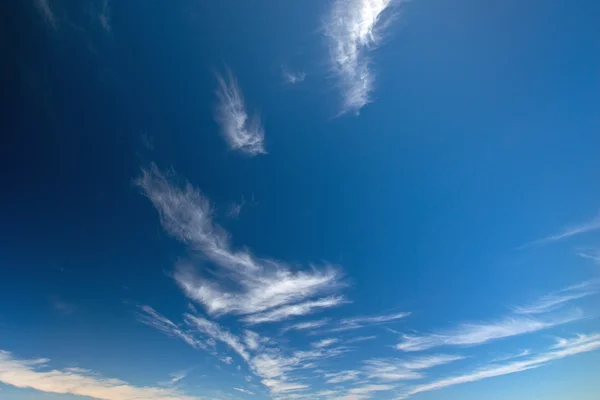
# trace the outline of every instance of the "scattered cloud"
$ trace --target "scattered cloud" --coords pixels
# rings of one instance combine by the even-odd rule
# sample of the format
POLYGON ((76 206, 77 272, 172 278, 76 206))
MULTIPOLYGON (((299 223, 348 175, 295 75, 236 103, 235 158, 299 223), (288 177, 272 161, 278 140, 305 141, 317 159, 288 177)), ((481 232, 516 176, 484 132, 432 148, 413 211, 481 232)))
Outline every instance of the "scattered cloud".
POLYGON ((305 315, 325 308, 337 306, 346 302, 340 295, 308 300, 315 297, 342 287, 340 269, 330 265, 319 268, 313 265, 304 270, 293 269, 285 263, 271 259, 259 259, 253 256, 248 249, 233 250, 230 241, 230 235, 220 226, 214 223, 211 203, 198 190, 188 183, 181 187, 176 185, 155 166, 143 170, 137 182, 158 211, 161 223, 166 232, 202 254, 217 268, 210 273, 211 278, 204 277, 188 266, 180 265, 174 274, 174 278, 187 297, 203 305, 208 313, 216 316, 227 314, 247 315, 245 321, 253 324, 285 320, 291 317, 305 315), (214 280, 216 275, 220 280, 214 280))
POLYGON ((216 75, 218 86, 216 92, 217 97, 216 116, 217 122, 220 124, 222 133, 229 145, 234 150, 238 150, 252 156, 266 153, 264 146, 264 140, 265 132, 258 115, 249 115, 242 93, 237 81, 230 70, 227 69, 224 76, 220 74, 216 75))
POLYGON ((348 371, 343 371, 335 373, 327 373, 323 376, 326 378, 326 383, 335 384, 340 383, 357 380, 360 376, 361 372, 357 370, 346 370, 348 371))
POLYGON ((371 93, 374 88, 375 77, 370 68, 371 61, 368 54, 378 47, 384 29, 389 23, 391 19, 391 9, 394 4, 404 2, 393 0, 335 0, 328 16, 325 27, 325 33, 329 41, 331 68, 338 78, 343 98, 342 112, 357 112, 372 100, 371 93))
POLYGON ((250 357, 243 343, 239 338, 220 326, 219 324, 198 316, 194 316, 190 314, 185 314, 185 320, 188 325, 194 328, 198 332, 206 335, 213 339, 224 343, 228 346, 247 362, 250 357))
POLYGON ((232 389, 242 393, 250 395, 254 395, 255 393, 251 391, 241 388, 236 388, 238 387, 232 389))
POLYGON ((154 400, 194 400, 198 398, 185 395, 176 390, 170 388, 144 387, 135 386, 121 380, 112 378, 105 378, 82 369, 39 371, 40 367, 48 363, 49 359, 24 360, 16 358, 9 352, 0 350, 0 382, 20 388, 29 388, 49 393, 66 394, 85 396, 96 399, 107 400, 135 400, 139 399, 154 400))
POLYGON ((403 339, 400 343, 396 345, 396 348, 403 351, 418 351, 425 350, 441 346, 465 346, 482 344, 490 341, 534 332, 546 329, 578 320, 583 317, 583 313, 579 310, 575 310, 565 315, 549 319, 537 319, 530 317, 520 317, 510 316, 497 321, 484 323, 464 323, 453 329, 443 332, 419 336, 417 335, 403 335, 403 339))
POLYGON ((50 0, 35 0, 35 6, 42 16, 46 21, 53 29, 57 29, 57 21, 53 10, 50 4, 50 0))
POLYGON ((328 323, 328 319, 322 319, 318 320, 308 321, 289 325, 285 327, 281 330, 282 334, 288 331, 300 331, 316 329, 325 325, 328 323))
POLYGON ((361 336, 353 338, 352 338, 345 341, 346 344, 350 344, 360 342, 366 341, 373 340, 377 338, 377 336, 361 336))
POLYGON ((340 341, 336 338, 326 338, 319 341, 315 342, 312 343, 312 346, 318 348, 322 348, 330 346, 340 341))
POLYGON ((550 362, 570 356, 600 349, 600 334, 592 335, 580 335, 574 339, 562 339, 549 351, 534 356, 528 359, 515 361, 503 364, 490 364, 467 374, 450 377, 437 380, 430 383, 418 385, 405 392, 399 399, 404 399, 418 393, 432 391, 459 384, 477 381, 493 377, 505 375, 524 371, 544 366, 550 362))
POLYGON ((515 312, 519 314, 537 314, 546 313, 557 309, 569 302, 592 295, 597 293, 600 288, 600 281, 596 280, 591 280, 575 285, 571 286, 549 294, 542 297, 532 304, 515 308, 515 312))
POLYGON ((306 73, 302 72, 292 72, 288 70, 285 68, 283 68, 283 78, 286 83, 290 84, 294 84, 299 83, 304 81, 306 77, 306 73))
POLYGON ((164 386, 173 386, 182 380, 186 378, 191 371, 191 369, 187 369, 189 370, 184 370, 171 373, 170 376, 170 380, 168 381, 159 383, 159 385, 164 386))
POLYGON ((282 321, 292 317, 310 314, 319 309, 335 307, 344 304, 348 303, 343 296, 332 296, 328 297, 296 304, 283 306, 275 309, 248 316, 243 319, 246 323, 255 324, 282 321))
POLYGON ((170 336, 180 338, 189 345, 197 349, 208 349, 209 346, 205 343, 197 339, 189 332, 184 331, 174 323, 165 317, 158 313, 151 307, 146 305, 138 307, 142 310, 138 314, 138 321, 139 321, 160 331, 170 336))
POLYGON ((98 19, 102 27, 106 32, 110 32, 112 28, 110 24, 110 7, 109 0, 102 0, 100 7, 100 11, 98 15, 98 19))
POLYGON ((521 250, 529 247, 543 245, 562 240, 567 239, 574 236, 591 232, 600 229, 600 212, 592 219, 586 222, 570 227, 566 228, 562 231, 556 234, 540 239, 530 242, 519 247, 518 249, 521 250))
POLYGON ((338 332, 357 329, 369 326, 382 324, 405 318, 411 314, 408 312, 403 312, 401 313, 396 313, 392 314, 375 316, 359 317, 348 318, 340 320, 337 326, 329 330, 329 332, 338 332))

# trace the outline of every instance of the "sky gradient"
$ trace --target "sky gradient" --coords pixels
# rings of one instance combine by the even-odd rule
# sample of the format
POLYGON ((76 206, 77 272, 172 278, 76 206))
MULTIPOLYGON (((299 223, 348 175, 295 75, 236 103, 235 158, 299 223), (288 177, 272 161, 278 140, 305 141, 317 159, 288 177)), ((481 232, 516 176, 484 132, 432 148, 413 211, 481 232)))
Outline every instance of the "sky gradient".
POLYGON ((353 0, 259 1, 91 1, 31 0, 4 3, 3 67, 0 154, 0 398, 20 400, 226 400, 247 399, 388 400, 495 399, 595 400, 600 388, 595 372, 600 365, 600 187, 598 183, 600 134, 600 3, 596 1, 353 0))

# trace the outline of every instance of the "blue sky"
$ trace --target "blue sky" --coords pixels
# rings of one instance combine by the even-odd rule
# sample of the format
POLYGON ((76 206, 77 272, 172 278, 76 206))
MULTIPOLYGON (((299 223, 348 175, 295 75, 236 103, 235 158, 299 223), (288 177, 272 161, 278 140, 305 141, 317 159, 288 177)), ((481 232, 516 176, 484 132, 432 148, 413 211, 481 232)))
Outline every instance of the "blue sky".
POLYGON ((598 183, 600 136, 600 5, 597 1, 349 0, 176 2, 31 0, 6 5, 6 34, 1 132, 2 194, 0 198, 0 398, 23 400, 132 399, 164 400, 305 399, 556 399, 593 400, 600 387, 594 372, 600 364, 600 189, 598 183))

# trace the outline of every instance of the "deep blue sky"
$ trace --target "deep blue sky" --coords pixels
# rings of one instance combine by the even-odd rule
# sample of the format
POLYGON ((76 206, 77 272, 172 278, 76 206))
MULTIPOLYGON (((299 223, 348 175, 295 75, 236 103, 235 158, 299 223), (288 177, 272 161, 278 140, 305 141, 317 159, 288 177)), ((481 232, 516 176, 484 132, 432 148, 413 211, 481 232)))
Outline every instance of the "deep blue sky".
POLYGON ((440 399, 558 399, 591 400, 600 387, 592 372, 600 362, 600 327, 598 323, 600 172, 600 6, 597 1, 503 1, 379 0, 233 1, 90 1, 30 0, 3 4, 0 172, 0 397, 19 399, 137 398, 160 399, 440 399), (127 381, 132 393, 110 392, 108 377, 127 381), (300 289, 307 276, 327 280, 300 289), (294 329, 295 324, 316 321, 311 329, 294 329), (240 299, 216 309, 228 295, 240 299), (254 347, 247 329, 261 336, 254 347), (372 21, 361 11, 382 12, 372 21), (329 301, 328 307, 309 307, 314 302, 329 301), (79 387, 105 385, 93 393, 79 387), (198 295, 208 285, 218 291, 198 295), (511 374, 492 372, 501 365, 511 374))

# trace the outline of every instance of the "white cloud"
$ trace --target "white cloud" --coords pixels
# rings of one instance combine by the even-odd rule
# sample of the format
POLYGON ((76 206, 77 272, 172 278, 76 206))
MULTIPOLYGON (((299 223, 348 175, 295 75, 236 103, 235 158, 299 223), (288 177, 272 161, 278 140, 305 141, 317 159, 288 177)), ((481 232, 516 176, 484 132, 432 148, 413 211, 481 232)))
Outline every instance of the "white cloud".
POLYGON ((237 81, 229 69, 227 69, 225 76, 217 74, 218 87, 216 91, 217 99, 216 114, 216 118, 221 127, 222 133, 224 137, 232 149, 241 151, 250 155, 256 155, 266 153, 264 146, 264 129, 258 115, 249 115, 246 105, 237 81))
POLYGON ((283 328, 281 332, 284 333, 288 331, 296 331, 309 330, 321 327, 328 323, 328 319, 321 319, 319 320, 307 321, 289 325, 283 328))
POLYGON ((319 341, 315 342, 312 343, 312 346, 318 348, 322 348, 330 346, 340 341, 336 338, 326 338, 319 341))
POLYGON ((140 399, 151 400, 193 400, 198 398, 185 395, 176 390, 168 388, 144 387, 133 386, 121 380, 112 378, 104 378, 81 369, 39 371, 40 365, 48 363, 48 359, 28 360, 16 359, 11 353, 0 350, 0 382, 9 385, 21 388, 29 388, 50 393, 78 395, 104 400, 136 400, 140 399))
POLYGON ((416 386, 409 390, 398 399, 404 399, 418 393, 436 390, 459 384, 477 381, 493 377, 515 373, 541 367, 552 361, 564 358, 569 356, 600 349, 600 334, 590 335, 580 335, 575 339, 563 339, 553 348, 556 350, 548 351, 525 360, 514 361, 506 364, 491 364, 467 374, 441 379, 433 382, 416 386))
POLYGON ((328 297, 296 304, 282 306, 273 310, 266 311, 262 313, 255 314, 245 317, 243 320, 248 323, 255 324, 281 321, 296 316, 301 316, 313 313, 318 309, 335 307, 347 303, 343 296, 331 296, 328 297))
POLYGON ((169 381, 158 383, 162 386, 172 386, 176 384, 187 377, 187 376, 191 370, 184 370, 180 371, 174 372, 170 374, 171 379, 169 381))
POLYGON ((538 314, 545 313, 556 310, 568 302, 592 295, 597 293, 600 286, 600 282, 597 280, 589 280, 576 285, 573 285, 550 294, 543 296, 535 302, 529 305, 517 307, 515 308, 515 312, 519 314, 538 314))
POLYGON ((251 391, 241 388, 236 388, 238 387, 232 389, 242 393, 250 395, 254 395, 255 393, 251 391))
POLYGON ((158 313, 151 307, 145 305, 140 307, 141 313, 138 314, 138 320, 143 323, 156 329, 172 337, 177 337, 181 339, 191 346, 197 349, 208 349, 207 344, 195 338, 191 333, 183 331, 180 327, 165 317, 158 313))
POLYGON ((297 270, 277 260, 256 258, 246 249, 234 250, 230 242, 230 236, 222 227, 213 222, 211 203, 198 190, 188 183, 182 187, 175 185, 155 166, 143 170, 137 182, 159 213, 161 224, 167 233, 190 246, 194 250, 200 252, 217 267, 215 271, 206 270, 213 277, 219 277, 219 282, 199 275, 190 268, 182 265, 178 267, 174 275, 175 280, 189 298, 203 305, 210 315, 234 314, 241 315, 256 314, 247 317, 247 322, 254 323, 284 320, 294 316, 305 315, 323 308, 336 306, 344 302, 343 297, 328 297, 313 301, 307 300, 343 286, 339 269, 330 265, 320 268, 313 266, 306 270, 297 270))
POLYGON ((498 321, 485 323, 464 323, 453 329, 443 332, 419 336, 417 335, 403 335, 403 339, 400 343, 396 345, 396 348, 403 351, 419 351, 441 346, 451 346, 462 345, 462 346, 483 344, 490 341, 534 332, 575 321, 583 317, 581 310, 575 310, 562 317, 542 320, 529 317, 516 317, 510 316, 498 321))
POLYGON ((348 344, 366 341, 371 340, 373 340, 377 338, 376 336, 361 336, 353 338, 352 338, 345 341, 346 344, 348 344))
POLYGON ((185 320, 187 324, 191 326, 199 332, 208 336, 215 340, 220 341, 226 344, 246 361, 248 361, 250 357, 243 343, 238 337, 216 323, 201 317, 189 314, 185 314, 185 320))
POLYGON ((102 0, 101 5, 100 11, 98 15, 98 19, 102 27, 106 32, 110 32, 112 28, 110 24, 110 9, 109 0, 102 0))
POLYGON ((299 83, 304 81, 306 77, 306 73, 302 72, 291 72, 284 68, 283 71, 283 77, 285 82, 289 84, 294 84, 299 83))
POLYGON ((342 112, 357 112, 364 106, 370 102, 374 84, 374 75, 370 68, 371 61, 368 54, 378 46, 380 42, 382 30, 388 25, 391 6, 399 0, 335 0, 326 23, 325 32, 329 40, 331 68, 339 79, 339 83, 343 98, 342 112))
POLYGON ((53 29, 57 29, 57 22, 49 0, 35 0, 35 5, 38 10, 47 22, 53 29))
POLYGON ((338 326, 333 328, 328 331, 330 332, 337 332, 362 328, 367 326, 383 324, 389 322, 408 317, 411 314, 408 312, 397 313, 384 315, 375 316, 359 317, 348 318, 340 320, 338 326))
POLYGON ((360 371, 356 370, 346 370, 348 371, 343 371, 335 373, 327 373, 323 376, 326 378, 326 383, 334 384, 357 380, 360 375, 360 371))
POLYGON ((534 246, 543 245, 562 240, 567 239, 574 236, 591 232, 600 229, 600 212, 592 219, 581 224, 566 228, 562 231, 556 234, 540 239, 531 242, 521 246, 517 249, 523 249, 534 246))

